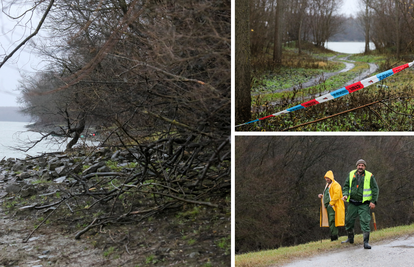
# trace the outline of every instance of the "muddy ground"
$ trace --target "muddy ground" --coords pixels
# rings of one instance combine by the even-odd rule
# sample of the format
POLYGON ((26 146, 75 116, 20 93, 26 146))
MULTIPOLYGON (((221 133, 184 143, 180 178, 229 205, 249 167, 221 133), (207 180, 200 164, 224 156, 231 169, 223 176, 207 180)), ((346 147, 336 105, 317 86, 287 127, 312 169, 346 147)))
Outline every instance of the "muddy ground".
POLYGON ((19 210, 24 205, 18 201, 19 197, 10 194, 6 195, 3 190, 0 202, 0 266, 104 266, 230 266, 230 199, 217 200, 220 208, 215 208, 193 205, 186 206, 180 210, 169 210, 140 222, 105 226, 99 229, 91 229, 78 240, 75 239, 75 234, 85 227, 85 222, 80 223, 63 218, 56 218, 60 213, 51 214, 50 219, 41 224, 52 210, 47 211, 43 210, 39 211, 28 209, 19 210), (26 243, 22 241, 28 238, 36 226, 40 226, 33 233, 26 243))

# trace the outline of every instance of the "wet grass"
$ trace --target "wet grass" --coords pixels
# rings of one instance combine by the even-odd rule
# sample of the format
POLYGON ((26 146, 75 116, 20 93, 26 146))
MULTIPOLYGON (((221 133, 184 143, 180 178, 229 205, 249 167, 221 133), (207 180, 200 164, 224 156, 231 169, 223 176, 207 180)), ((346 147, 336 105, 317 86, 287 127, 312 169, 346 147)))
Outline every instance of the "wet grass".
MULTIPOLYGON (((240 267, 249 267, 253 266, 257 267, 274 266, 279 266, 297 260, 313 256, 316 256, 328 252, 340 250, 345 247, 348 248, 351 246, 357 246, 361 247, 363 244, 363 239, 362 234, 355 235, 354 245, 346 244, 341 246, 341 241, 346 240, 347 236, 340 237, 338 241, 332 242, 328 239, 323 240, 290 247, 282 247, 278 249, 241 254, 235 256, 235 266, 240 267)), ((395 227, 373 231, 370 236, 370 244, 373 246, 380 241, 414 234, 414 224, 411 225, 395 227)))
MULTIPOLYGON (((285 130, 302 131, 412 131, 414 126, 411 119, 414 114, 414 73, 412 69, 407 69, 363 90, 317 105, 308 108, 261 121, 236 129, 240 131, 281 131, 285 130), (380 100, 382 102, 372 106, 347 113, 331 118, 327 117, 380 100), (312 122, 318 119, 324 119, 320 122, 313 123, 295 128, 291 127, 312 122)), ((252 120, 264 117, 297 105, 343 87, 347 85, 369 67, 368 63, 376 63, 379 67, 376 74, 411 61, 409 57, 398 60, 388 56, 374 53, 370 55, 353 55, 349 59, 354 60, 355 67, 349 71, 319 81, 317 85, 302 89, 300 84, 294 82, 304 78, 299 75, 307 75, 307 71, 315 74, 317 68, 302 69, 298 71, 297 75, 285 75, 279 79, 289 88, 293 84, 298 85, 294 90, 285 92, 253 94, 252 101, 252 120)), ((325 58, 324 50, 320 53, 313 52, 307 54, 313 63, 318 59, 325 58)), ((272 82, 276 84, 280 77, 272 76, 272 82)), ((290 68, 290 72, 295 73, 294 68, 290 68)), ((261 83, 270 82, 266 80, 261 83)))
POLYGON ((351 70, 331 77, 327 79, 323 79, 319 81, 320 83, 314 86, 309 87, 307 88, 301 89, 299 84, 297 91, 288 91, 276 93, 262 94, 258 97, 253 99, 253 109, 257 105, 262 105, 266 102, 270 102, 274 101, 290 99, 294 98, 297 99, 303 99, 314 96, 319 96, 324 93, 338 89, 346 85, 347 82, 361 74, 364 71, 369 68, 368 64, 360 62, 356 62, 355 67, 351 70))

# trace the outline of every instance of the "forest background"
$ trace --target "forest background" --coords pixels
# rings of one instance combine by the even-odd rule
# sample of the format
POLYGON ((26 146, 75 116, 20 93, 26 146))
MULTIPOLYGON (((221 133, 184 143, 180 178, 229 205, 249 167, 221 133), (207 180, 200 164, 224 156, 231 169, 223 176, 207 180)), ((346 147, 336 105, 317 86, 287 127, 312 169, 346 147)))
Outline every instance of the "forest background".
MULTIPOLYGON (((332 170, 336 181, 342 186, 350 171, 356 169, 356 161, 362 157, 367 163, 367 170, 373 173, 379 186, 379 198, 375 212, 378 228, 382 229, 395 226, 411 224, 414 220, 413 210, 414 190, 411 174, 413 170, 412 162, 414 155, 414 138, 407 136, 237 136, 235 155, 235 200, 235 253, 272 249, 300 244, 329 238, 329 228, 320 228, 319 221, 320 200, 317 195, 322 192, 326 183, 324 176, 328 170, 332 170)), ((356 235, 361 233, 358 219, 355 225, 356 235)), ((345 228, 341 226, 339 236, 346 235, 345 228)))

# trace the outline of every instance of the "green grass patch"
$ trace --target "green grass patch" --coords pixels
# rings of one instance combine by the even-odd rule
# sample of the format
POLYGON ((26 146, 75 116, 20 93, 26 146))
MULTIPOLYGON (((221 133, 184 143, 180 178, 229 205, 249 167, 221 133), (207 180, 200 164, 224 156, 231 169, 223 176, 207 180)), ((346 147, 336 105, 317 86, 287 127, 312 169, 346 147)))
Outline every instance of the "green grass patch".
MULTIPOLYGON (((329 238, 321 241, 313 242, 290 247, 283 247, 276 249, 249 253, 237 255, 235 257, 235 266, 240 267, 254 267, 279 266, 297 260, 303 259, 308 257, 320 255, 320 254, 356 246, 363 247, 363 239, 362 234, 355 235, 355 242, 353 245, 347 244, 342 244, 340 243, 348 238, 346 236, 340 237, 338 241, 331 242, 329 238)), ((414 224, 406 226, 402 226, 384 229, 372 232, 370 236, 370 244, 375 247, 375 243, 380 241, 414 234, 414 224)))
MULTIPOLYGON (((239 129, 253 131, 276 131, 287 130, 291 127, 321 119, 325 120, 291 129, 297 131, 414 131, 414 124, 411 118, 414 116, 414 70, 406 69, 380 82, 356 92, 318 105, 258 122, 239 129), (383 101, 370 107, 360 109, 330 118, 329 116, 368 104, 379 100, 383 101)), ((300 90, 255 96, 252 100, 252 120, 266 116, 284 110, 338 89, 349 84, 352 79, 368 68, 368 64, 364 62, 356 62, 355 67, 351 71, 335 75, 319 85, 300 90)), ((387 66, 391 64, 397 66, 407 63, 402 61, 396 62, 387 61, 382 65, 387 66)))

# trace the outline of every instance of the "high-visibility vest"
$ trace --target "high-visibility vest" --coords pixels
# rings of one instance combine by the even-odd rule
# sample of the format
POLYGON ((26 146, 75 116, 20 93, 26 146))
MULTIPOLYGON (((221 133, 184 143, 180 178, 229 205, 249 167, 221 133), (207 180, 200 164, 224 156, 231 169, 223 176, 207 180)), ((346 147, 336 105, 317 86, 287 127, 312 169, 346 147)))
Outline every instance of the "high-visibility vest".
MULTIPOLYGON (((363 197, 362 202, 369 201, 372 199, 372 191, 370 186, 370 182, 372 174, 371 172, 365 170, 365 174, 363 192, 363 197)), ((354 170, 349 173, 349 181, 350 179, 349 186, 349 194, 347 200, 347 202, 349 202, 351 193, 352 181, 355 176, 355 174, 357 170, 354 170)))

